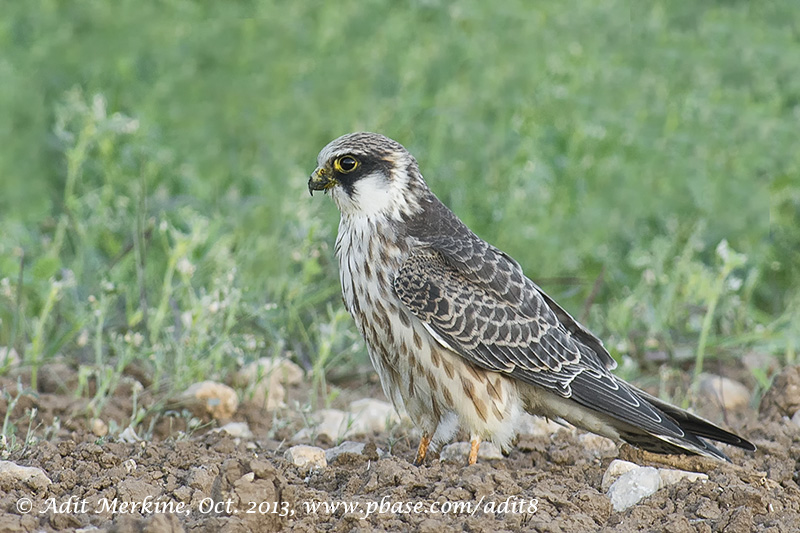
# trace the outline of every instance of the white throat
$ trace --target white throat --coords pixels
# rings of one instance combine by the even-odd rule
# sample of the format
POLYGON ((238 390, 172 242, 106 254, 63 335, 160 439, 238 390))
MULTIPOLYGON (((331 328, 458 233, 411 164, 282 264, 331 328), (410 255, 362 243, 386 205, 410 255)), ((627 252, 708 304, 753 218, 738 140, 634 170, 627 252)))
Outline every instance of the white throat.
MULTIPOLYGON (((370 218, 380 215, 390 213, 393 209, 393 204, 397 203, 398 196, 395 192, 390 181, 382 174, 376 172, 356 180, 349 196, 343 187, 337 186, 332 189, 332 195, 343 215, 354 216, 362 216, 370 218)), ((398 194, 401 199, 402 194, 398 194)))

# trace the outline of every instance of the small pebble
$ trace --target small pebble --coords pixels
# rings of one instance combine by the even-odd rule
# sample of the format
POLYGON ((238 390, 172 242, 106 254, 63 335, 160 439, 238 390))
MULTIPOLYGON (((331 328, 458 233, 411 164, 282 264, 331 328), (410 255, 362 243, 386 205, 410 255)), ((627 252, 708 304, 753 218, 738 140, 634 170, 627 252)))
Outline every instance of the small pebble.
POLYGON ((302 445, 298 445, 290 448, 284 453, 284 457, 294 465, 302 469, 320 469, 326 467, 327 463, 324 450, 318 447, 302 445))

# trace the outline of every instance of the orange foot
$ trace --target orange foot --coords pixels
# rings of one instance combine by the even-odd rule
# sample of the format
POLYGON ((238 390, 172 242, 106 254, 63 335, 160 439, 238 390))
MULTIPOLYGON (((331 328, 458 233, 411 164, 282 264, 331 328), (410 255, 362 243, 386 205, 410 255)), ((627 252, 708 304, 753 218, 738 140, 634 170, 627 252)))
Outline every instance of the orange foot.
POLYGON ((423 434, 421 438, 416 456, 413 464, 416 466, 421 466, 423 463, 427 454, 428 448, 431 442, 431 438, 428 434, 423 434))
POLYGON ((468 458, 468 465, 472 465, 476 464, 480 445, 481 441, 480 437, 474 436, 471 441, 470 451, 468 458))

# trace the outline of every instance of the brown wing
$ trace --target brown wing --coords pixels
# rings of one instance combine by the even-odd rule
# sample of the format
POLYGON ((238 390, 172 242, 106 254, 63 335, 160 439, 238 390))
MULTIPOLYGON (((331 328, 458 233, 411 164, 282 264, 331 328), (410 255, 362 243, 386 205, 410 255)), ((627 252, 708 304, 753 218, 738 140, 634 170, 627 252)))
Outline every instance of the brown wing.
POLYGON ((401 301, 445 344, 470 361, 486 369, 510 374, 517 378, 546 388, 564 397, 572 396, 571 383, 576 376, 589 370, 599 378, 606 373, 606 362, 575 338, 575 334, 566 329, 537 286, 523 275, 518 266, 496 250, 484 250, 484 261, 474 257, 469 263, 475 268, 465 269, 448 261, 442 252, 429 248, 422 248, 414 251, 404 264, 394 280, 394 288, 401 301))

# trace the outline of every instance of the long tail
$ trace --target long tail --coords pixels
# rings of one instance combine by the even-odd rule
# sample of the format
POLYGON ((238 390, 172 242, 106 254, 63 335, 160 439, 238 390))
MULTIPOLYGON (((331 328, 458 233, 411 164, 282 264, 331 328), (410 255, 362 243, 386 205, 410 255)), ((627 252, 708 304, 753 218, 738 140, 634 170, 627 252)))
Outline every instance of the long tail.
POLYGON ((609 373, 601 375, 590 372, 585 372, 576 377, 571 384, 573 400, 604 418, 607 424, 613 428, 620 438, 633 445, 652 452, 665 454, 688 453, 730 461, 725 454, 705 439, 726 443, 750 451, 755 451, 756 447, 748 441, 698 416, 656 398, 632 386, 609 373))
MULTIPOLYGON (((687 435, 692 443, 699 441, 704 447, 700 450, 689 450, 699 452, 700 455, 712 456, 729 461, 727 456, 714 446, 707 442, 705 438, 724 443, 750 451, 756 451, 755 445, 733 433, 729 432, 698 416, 663 401, 637 389, 638 395, 662 412, 669 416, 687 435)), ((678 447, 684 450, 686 449, 678 443, 678 447)))

